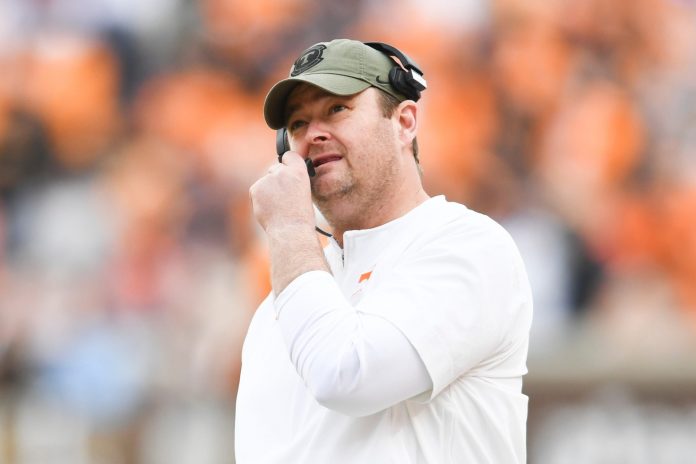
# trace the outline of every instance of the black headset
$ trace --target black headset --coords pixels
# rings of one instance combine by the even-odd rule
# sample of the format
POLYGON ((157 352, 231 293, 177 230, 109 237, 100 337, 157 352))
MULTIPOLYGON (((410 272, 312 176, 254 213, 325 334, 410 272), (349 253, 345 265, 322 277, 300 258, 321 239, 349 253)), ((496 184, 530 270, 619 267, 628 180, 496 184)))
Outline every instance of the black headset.
MULTIPOLYGON (((421 96, 421 92, 427 88, 427 83, 419 66, 410 58, 396 48, 388 44, 380 42, 364 42, 364 44, 388 56, 395 63, 388 75, 389 82, 392 87, 412 101, 418 101, 421 96)), ((277 130, 276 135, 276 148, 279 162, 282 162, 282 157, 284 153, 290 149, 287 137, 287 130, 285 127, 277 130)), ((313 166, 310 161, 307 166, 310 177, 315 175, 313 166)))
POLYGON ((395 65, 390 71, 388 76, 390 84, 400 93, 404 95, 409 99, 417 102, 421 96, 421 92, 427 88, 427 83, 424 78, 423 73, 417 64, 405 54, 400 51, 396 48, 388 44, 380 42, 364 42, 365 45, 377 50, 391 58, 395 65), (398 63, 395 59, 393 58, 398 58, 398 63))

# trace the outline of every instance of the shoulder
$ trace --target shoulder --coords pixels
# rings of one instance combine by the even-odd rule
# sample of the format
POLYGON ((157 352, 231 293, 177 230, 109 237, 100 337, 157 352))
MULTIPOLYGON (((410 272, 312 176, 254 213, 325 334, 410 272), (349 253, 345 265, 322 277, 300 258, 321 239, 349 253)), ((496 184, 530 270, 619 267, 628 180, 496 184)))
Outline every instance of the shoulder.
POLYGON ((511 236, 503 226, 487 215, 471 209, 460 203, 444 200, 434 204, 431 212, 432 218, 420 241, 435 246, 447 246, 452 250, 468 250, 492 247, 497 248, 503 248, 508 251, 516 251, 516 247, 511 236))

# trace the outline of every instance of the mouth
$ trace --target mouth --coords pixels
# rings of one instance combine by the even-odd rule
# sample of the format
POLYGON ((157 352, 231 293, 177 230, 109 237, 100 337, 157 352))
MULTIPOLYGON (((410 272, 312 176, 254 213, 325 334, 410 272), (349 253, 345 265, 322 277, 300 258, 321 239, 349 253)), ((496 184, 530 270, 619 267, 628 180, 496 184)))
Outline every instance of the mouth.
POLYGON ((322 165, 342 159, 343 158, 339 155, 335 155, 332 154, 328 155, 322 155, 315 158, 312 161, 314 167, 317 168, 322 165))

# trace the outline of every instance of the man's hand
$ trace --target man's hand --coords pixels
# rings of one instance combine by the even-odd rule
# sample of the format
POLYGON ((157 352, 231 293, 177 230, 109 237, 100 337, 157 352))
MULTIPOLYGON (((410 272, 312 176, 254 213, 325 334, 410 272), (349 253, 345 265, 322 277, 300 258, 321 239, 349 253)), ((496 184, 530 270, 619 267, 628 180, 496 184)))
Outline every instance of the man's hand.
POLYGON ((271 283, 276 297, 291 282, 301 274, 314 270, 330 271, 314 228, 315 220, 311 197, 310 181, 305 163, 299 153, 288 151, 282 158, 283 163, 271 167, 266 175, 257 181, 249 190, 255 217, 267 234, 271 264, 271 283))
POLYGON ((288 226, 298 226, 307 225, 314 229, 314 211, 312 206, 310 182, 306 166, 302 158, 297 152, 288 151, 282 158, 282 162, 273 166, 268 170, 267 174, 254 183, 250 189, 250 195, 255 217, 266 233, 272 228, 284 228, 288 226))

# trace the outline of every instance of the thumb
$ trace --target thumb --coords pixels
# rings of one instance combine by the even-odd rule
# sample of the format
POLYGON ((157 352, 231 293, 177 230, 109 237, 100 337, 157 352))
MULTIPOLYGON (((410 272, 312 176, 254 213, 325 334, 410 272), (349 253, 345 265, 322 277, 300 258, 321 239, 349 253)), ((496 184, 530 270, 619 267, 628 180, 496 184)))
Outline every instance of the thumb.
POLYGON ((304 165, 304 160, 300 154, 296 152, 292 151, 288 151, 284 153, 284 154, 281 160, 282 163, 290 167, 304 165))
POLYGON ((283 157, 281 162, 287 166, 293 169, 300 169, 299 166, 300 164, 304 166, 304 170, 307 172, 310 177, 315 177, 315 172, 314 167, 311 160, 309 158, 305 159, 300 155, 296 152, 288 151, 283 157))

